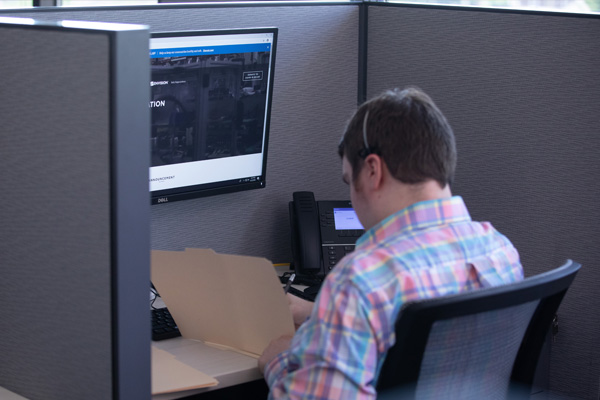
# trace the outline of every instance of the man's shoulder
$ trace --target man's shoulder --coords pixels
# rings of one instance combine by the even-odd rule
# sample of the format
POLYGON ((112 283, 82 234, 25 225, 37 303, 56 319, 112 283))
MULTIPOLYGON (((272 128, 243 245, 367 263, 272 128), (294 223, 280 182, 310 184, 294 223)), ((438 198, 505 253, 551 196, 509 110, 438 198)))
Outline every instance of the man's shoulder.
POLYGON ((511 258, 518 257, 518 252, 509 239, 495 228, 490 222, 467 221, 437 226, 431 226, 426 229, 407 231, 399 231, 387 236, 382 240, 369 242, 357 247, 354 252, 349 254, 333 269, 339 273, 341 279, 358 279, 362 281, 365 274, 371 277, 383 275, 387 273, 410 273, 415 270, 453 262, 462 259, 500 252, 505 252, 511 254, 511 258), (392 266, 394 271, 389 271, 392 266))
POLYGON ((377 287, 387 281, 395 279, 400 270, 410 271, 410 264, 407 257, 403 257, 403 252, 388 246, 384 243, 376 243, 356 250, 346 255, 333 269, 330 274, 336 280, 336 284, 351 284, 367 291, 377 287))

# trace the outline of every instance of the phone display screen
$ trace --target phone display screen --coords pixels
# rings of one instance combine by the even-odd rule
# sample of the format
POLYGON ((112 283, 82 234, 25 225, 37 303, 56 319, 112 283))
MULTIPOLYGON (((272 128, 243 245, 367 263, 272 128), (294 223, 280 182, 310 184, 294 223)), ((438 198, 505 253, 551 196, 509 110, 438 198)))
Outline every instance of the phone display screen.
POLYGON ((336 230, 362 230, 363 227, 358 218, 353 208, 334 208, 334 222, 336 230))

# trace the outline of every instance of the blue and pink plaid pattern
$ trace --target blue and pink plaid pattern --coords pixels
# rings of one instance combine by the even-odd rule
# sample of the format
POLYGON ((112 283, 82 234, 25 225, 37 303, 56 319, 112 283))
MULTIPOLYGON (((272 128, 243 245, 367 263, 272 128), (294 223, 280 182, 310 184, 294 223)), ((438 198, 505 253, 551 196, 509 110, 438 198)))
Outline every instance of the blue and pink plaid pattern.
POLYGON ((375 385, 386 351, 395 343, 394 324, 402 304, 408 301, 457 293, 478 288, 500 285, 524 279, 518 253, 508 239, 493 228, 491 224, 472 221, 461 197, 456 196, 451 198, 417 203, 387 218, 364 234, 358 241, 354 252, 342 259, 327 277, 316 300, 312 314, 295 335, 289 350, 282 353, 267 366, 264 376, 270 388, 270 398, 311 399, 372 399, 376 398, 375 385))

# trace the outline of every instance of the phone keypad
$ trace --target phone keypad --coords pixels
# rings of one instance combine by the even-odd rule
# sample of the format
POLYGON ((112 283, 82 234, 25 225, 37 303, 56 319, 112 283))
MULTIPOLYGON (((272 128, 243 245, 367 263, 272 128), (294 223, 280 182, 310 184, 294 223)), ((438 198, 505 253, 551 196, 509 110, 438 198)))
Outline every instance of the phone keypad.
POLYGON ((333 227, 334 225, 334 216, 333 212, 321 212, 320 215, 320 223, 321 227, 333 227))
POLYGON ((355 246, 353 245, 333 245, 329 246, 323 246, 323 258, 325 262, 326 267, 330 270, 346 255, 350 253, 354 250, 355 246))

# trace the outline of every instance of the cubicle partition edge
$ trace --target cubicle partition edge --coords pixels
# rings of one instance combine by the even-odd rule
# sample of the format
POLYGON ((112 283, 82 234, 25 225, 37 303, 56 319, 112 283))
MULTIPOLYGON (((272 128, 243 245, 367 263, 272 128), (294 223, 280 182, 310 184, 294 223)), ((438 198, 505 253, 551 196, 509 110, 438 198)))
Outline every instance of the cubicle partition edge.
POLYGON ((150 333, 148 305, 150 222, 148 188, 149 146, 147 135, 149 127, 149 70, 147 60, 148 28, 138 25, 87 23, 68 21, 45 23, 26 18, 1 18, 0 22, 2 94, 3 100, 0 104, 0 169, 2 173, 2 206, 0 210, 0 301, 4 315, 0 320, 0 386, 29 399, 146 399, 150 397, 150 333))

